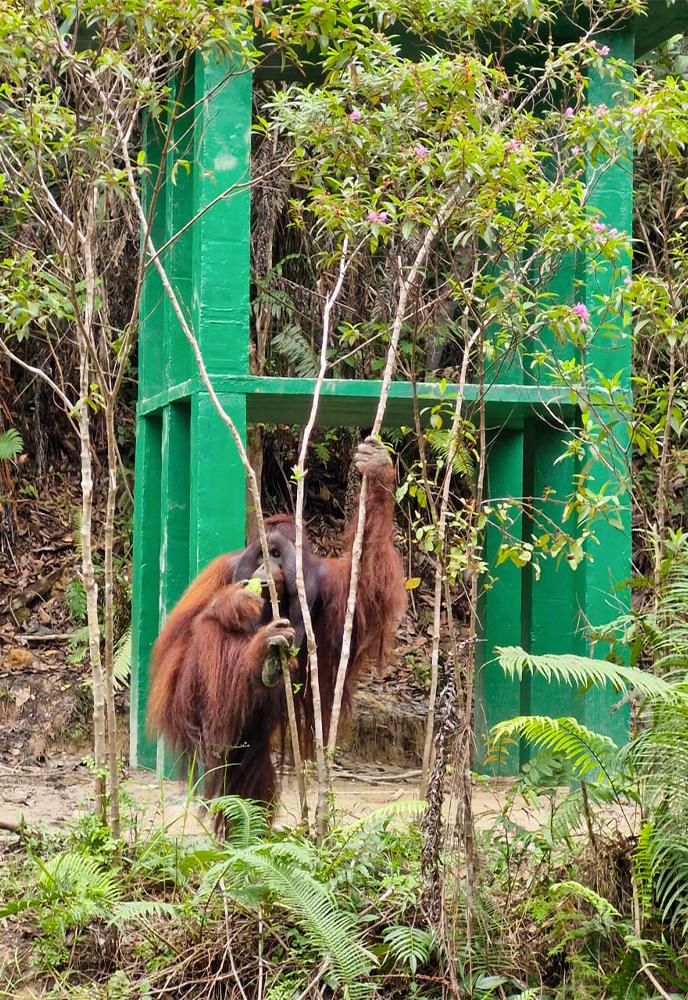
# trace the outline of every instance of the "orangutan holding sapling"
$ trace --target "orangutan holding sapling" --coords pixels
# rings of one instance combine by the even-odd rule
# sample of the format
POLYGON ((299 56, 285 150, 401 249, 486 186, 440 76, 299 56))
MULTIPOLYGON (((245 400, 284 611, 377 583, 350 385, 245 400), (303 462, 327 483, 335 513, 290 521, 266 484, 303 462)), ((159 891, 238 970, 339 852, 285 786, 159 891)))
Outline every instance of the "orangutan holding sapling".
MULTIPOLYGON (((289 663, 294 683, 301 744, 305 755, 312 753, 314 725, 304 625, 296 585, 295 523, 291 515, 277 514, 265 520, 271 568, 283 617, 274 621, 264 585, 267 578, 259 539, 254 538, 244 550, 217 557, 191 584, 169 616, 154 647, 152 657, 152 683, 148 712, 148 726, 189 759, 196 757, 203 763, 205 796, 235 794, 272 805, 277 797, 277 780, 271 752, 275 734, 286 726, 285 697, 281 678, 280 651, 296 651, 289 663)), ((406 605, 403 566, 393 540, 394 471, 389 454, 378 440, 369 438, 357 447, 354 462, 369 482, 365 528, 343 709, 348 709, 353 685, 365 660, 385 661, 406 605)), ((354 521, 347 530, 345 552, 338 558, 322 558, 313 553, 305 538, 303 546, 304 582, 316 640, 324 732, 327 741, 350 582, 354 521)))

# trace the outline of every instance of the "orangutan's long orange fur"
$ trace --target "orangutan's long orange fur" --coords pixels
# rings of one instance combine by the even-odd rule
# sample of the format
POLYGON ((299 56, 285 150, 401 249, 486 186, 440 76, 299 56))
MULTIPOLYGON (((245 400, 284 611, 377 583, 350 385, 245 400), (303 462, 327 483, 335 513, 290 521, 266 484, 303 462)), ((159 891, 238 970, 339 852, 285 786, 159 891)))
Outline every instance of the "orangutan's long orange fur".
MULTIPOLYGON (((283 684, 268 689, 261 681, 261 668, 267 653, 265 627, 256 629, 263 601, 230 581, 241 552, 219 556, 194 580, 170 614, 152 651, 152 682, 148 710, 149 730, 163 733, 169 744, 190 757, 196 755, 205 766, 205 795, 236 794, 271 804, 276 796, 276 777, 270 753, 276 731, 284 733, 285 715, 283 684)), ((353 686, 366 659, 384 661, 389 653, 396 629, 406 603, 402 562, 393 542, 393 470, 391 464, 368 474, 369 484, 366 524, 343 709, 347 711, 353 686)), ((320 559, 304 545, 304 574, 318 573, 321 599, 312 617, 317 647, 325 740, 328 734, 348 593, 354 525, 349 526, 344 554, 338 558, 320 559)), ((294 677, 302 752, 312 753, 313 731, 313 705, 307 670, 306 648, 302 648, 294 677)), ((266 527, 294 540, 294 521, 288 514, 266 519, 266 527)))

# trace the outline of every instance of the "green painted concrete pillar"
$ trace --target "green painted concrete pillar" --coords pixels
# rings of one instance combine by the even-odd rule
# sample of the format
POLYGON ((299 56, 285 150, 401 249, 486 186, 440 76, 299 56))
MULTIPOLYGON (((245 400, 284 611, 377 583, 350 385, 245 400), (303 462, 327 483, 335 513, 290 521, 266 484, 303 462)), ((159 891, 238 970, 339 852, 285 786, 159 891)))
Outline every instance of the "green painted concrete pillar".
POLYGON ((194 282, 193 311, 194 326, 206 365, 211 374, 247 374, 249 369, 250 249, 250 161, 252 113, 252 76, 228 58, 211 59, 205 64, 199 56, 196 63, 195 92, 196 101, 195 136, 194 210, 199 217, 192 229, 192 262, 194 282))
MULTIPOLYGON (((601 442, 585 462, 584 468, 590 475, 589 488, 618 496, 621 503, 617 512, 611 511, 607 520, 598 519, 595 529, 598 544, 591 548, 593 560, 584 566, 583 604, 586 621, 592 629, 605 624, 629 610, 632 543, 630 463, 629 437, 626 423, 630 413, 616 413, 614 403, 596 408, 596 417, 608 424, 615 422, 613 434, 601 442)), ((631 371, 632 349, 630 330, 624 326, 623 316, 608 308, 606 301, 630 271, 631 261, 629 256, 619 266, 600 258, 586 260, 585 279, 585 301, 596 333, 586 355, 592 370, 607 378, 620 375, 617 402, 628 407, 632 404, 631 371)), ((631 237, 633 184, 632 163, 632 141, 629 135, 616 132, 608 138, 614 160, 610 162, 603 156, 588 164, 586 179, 590 190, 589 207, 598 211, 603 221, 631 237)), ((628 711, 611 712, 619 696, 608 690, 595 690, 584 701, 583 720, 591 729, 606 732, 619 742, 625 742, 628 732, 628 711)), ((622 100, 619 81, 594 73, 589 80, 588 100, 591 105, 612 107, 622 100)), ((606 38, 614 56, 632 65, 634 56, 634 38, 631 32, 615 32, 606 38)), ((587 650, 594 655, 604 656, 608 650, 605 644, 598 643, 587 650)))
MULTIPOLYGON (((162 746, 146 738, 145 723, 150 651, 163 621, 191 579, 216 555, 244 545, 245 517, 244 474, 234 442, 199 377, 192 352, 154 268, 149 263, 141 303, 139 410, 137 425, 134 567, 132 603, 131 764, 173 771, 162 746)), ((229 58, 197 58, 190 78, 173 81, 170 95, 176 109, 165 156, 163 128, 148 120, 144 128, 144 144, 150 171, 143 188, 148 208, 159 168, 164 172, 153 216, 152 237, 176 296, 198 340, 209 375, 216 384, 228 375, 247 375, 249 350, 250 222, 249 193, 252 77, 229 58)), ((246 432, 246 394, 218 390, 219 399, 244 439, 246 432)))
POLYGON ((134 514, 133 578, 132 593, 132 639, 130 697, 130 765, 154 768, 156 764, 156 742, 148 738, 145 729, 145 721, 148 691, 148 660, 159 629, 160 574, 159 569, 161 531, 162 435, 162 421, 160 415, 138 416, 137 429, 135 467, 136 488, 134 514))
MULTIPOLYGON (((498 565, 498 554, 505 537, 493 515, 486 531, 485 560, 488 566, 488 584, 482 591, 479 606, 480 639, 477 648, 478 667, 475 692, 476 768, 503 775, 518 773, 519 765, 519 748, 514 746, 498 760, 486 761, 484 752, 490 728, 500 720, 522 713, 521 684, 505 677, 494 664, 487 665, 493 658, 495 645, 521 645, 525 572, 509 561, 498 565)), ((524 494, 524 435, 522 429, 504 428, 494 434, 489 444, 486 477, 487 497, 492 506, 516 500, 519 505, 524 494)), ((509 528, 509 536, 521 540, 523 536, 523 516, 519 509, 511 505, 507 514, 515 520, 509 528)))

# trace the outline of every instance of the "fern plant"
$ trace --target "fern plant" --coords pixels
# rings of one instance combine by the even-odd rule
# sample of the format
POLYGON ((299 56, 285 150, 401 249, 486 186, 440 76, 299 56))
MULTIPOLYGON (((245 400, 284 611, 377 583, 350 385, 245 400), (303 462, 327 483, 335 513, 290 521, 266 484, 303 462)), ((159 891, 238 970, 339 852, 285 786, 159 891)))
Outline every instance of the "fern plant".
POLYGON ((10 428, 0 435, 0 461, 10 461, 15 458, 24 451, 24 445, 23 440, 19 432, 14 428, 10 428))
POLYGON ((680 675, 673 682, 674 697, 669 702, 659 698, 652 699, 644 706, 641 729, 622 754, 639 782, 644 819, 633 858, 635 876, 640 901, 648 913, 656 905, 663 922, 667 927, 680 929, 684 935, 688 929, 688 840, 685 833, 688 828, 688 761, 686 751, 688 744, 688 682, 680 675))
POLYGON ((413 977, 416 973, 419 967, 428 963, 435 948, 435 938, 431 932, 422 928, 404 925, 395 925, 385 929, 382 936, 384 942, 395 963, 408 968, 413 977))
POLYGON ((643 821, 632 858, 638 902, 648 916, 657 914, 665 928, 688 932, 688 758, 688 678, 682 673, 660 678, 639 669, 578 656, 532 655, 517 647, 499 649, 499 663, 508 675, 520 678, 528 672, 553 680, 585 686, 610 684, 619 691, 631 686, 645 698, 638 732, 625 748, 618 748, 610 738, 591 731, 576 720, 523 715, 498 724, 490 733, 497 752, 501 742, 518 738, 535 749, 557 755, 571 766, 574 775, 598 790, 606 786, 615 791, 620 783, 641 804, 643 821))
POLYGON ((86 621, 87 611, 87 603, 85 587, 81 579, 76 578, 70 581, 65 590, 65 597, 70 615, 75 622, 80 623, 86 621))
POLYGON ((131 648, 132 630, 130 624, 126 630, 120 637, 115 645, 113 663, 113 683, 116 691, 128 686, 131 672, 131 648))
POLYGON ((272 340, 272 348, 278 355, 286 360, 293 369, 296 375, 301 378, 317 377, 319 366, 319 362, 315 351, 298 326, 294 325, 287 325, 272 340))
POLYGON ((509 678, 521 680, 528 674, 541 676, 548 682, 555 681, 584 688, 609 684, 617 691, 622 692, 634 688, 642 695, 670 699, 674 697, 674 688, 664 680, 638 668, 573 654, 532 654, 519 647, 497 647, 498 663, 509 678))
MULTIPOLYGON (((225 858, 210 867, 200 886, 196 898, 196 905, 206 905, 211 895, 218 891, 244 905, 254 906, 270 904, 286 909, 297 922, 307 945, 323 961, 327 961, 333 982, 340 986, 351 1000, 358 1000, 369 995, 372 988, 368 980, 374 957, 365 949, 360 938, 355 914, 341 906, 330 891, 313 874, 317 867, 317 848, 305 842, 283 841, 274 843, 263 842, 242 848, 228 847, 225 858)), ((231 805, 232 815, 237 816, 236 806, 231 805)), ((221 809, 227 810, 226 801, 221 809)))
POLYGON ((64 851, 44 860, 35 856, 33 860, 35 875, 33 887, 23 898, 11 900, 0 909, 0 918, 26 911, 34 911, 43 935, 38 951, 49 965, 60 963, 65 956, 66 933, 73 929, 79 930, 96 918, 110 918, 120 899, 120 873, 114 866, 105 867, 94 857, 74 851, 64 851))

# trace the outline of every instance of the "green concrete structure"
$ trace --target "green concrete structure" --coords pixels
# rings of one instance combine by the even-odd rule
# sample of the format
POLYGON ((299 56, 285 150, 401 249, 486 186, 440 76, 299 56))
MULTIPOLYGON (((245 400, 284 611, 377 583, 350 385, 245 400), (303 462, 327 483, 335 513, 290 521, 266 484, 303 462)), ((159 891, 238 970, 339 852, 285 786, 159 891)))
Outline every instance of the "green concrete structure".
MULTIPOLYGON (((229 63, 198 60, 192 77, 175 99, 188 111, 178 117, 173 142, 164 158, 159 135, 150 128, 144 134, 148 162, 165 171, 165 181, 152 211, 154 241, 181 302, 191 320, 216 391, 242 435, 252 422, 305 423, 314 386, 310 380, 251 376, 249 367, 250 205, 249 198, 252 80, 248 73, 231 75, 229 63), (232 196, 218 200, 218 194, 232 188, 232 196), (186 231, 184 225, 203 212, 186 231)), ((141 304, 136 464, 131 705, 131 766, 156 767, 162 751, 144 733, 149 657, 159 626, 192 577, 214 556, 245 544, 245 495, 243 471, 234 444, 203 389, 190 350, 153 268, 149 268, 141 304)), ((536 653, 591 652, 582 625, 602 625, 628 606, 628 593, 621 586, 631 574, 631 513, 624 465, 616 444, 608 444, 608 464, 600 460, 593 469, 595 489, 605 484, 624 497, 616 524, 600 524, 594 561, 582 564, 575 573, 548 560, 538 581, 530 571, 495 563, 502 535, 490 527, 486 541, 487 560, 497 581, 481 598, 481 662, 489 662, 497 645, 520 645, 536 653)), ((490 443, 486 483, 489 498, 528 497, 556 522, 580 468, 574 458, 559 462, 566 432, 552 428, 551 411, 570 423, 578 418, 567 392, 527 381, 519 366, 512 366, 489 390, 486 409, 490 443)), ((507 681, 496 667, 479 671, 476 698, 476 726, 479 734, 499 720, 524 712, 576 716, 590 726, 623 741, 627 724, 622 713, 610 714, 614 696, 603 692, 583 695, 573 688, 527 680, 519 684, 507 681)), ((687 25, 688 0, 671 5, 651 2, 651 15, 605 37, 614 55, 629 61, 687 25)), ((323 389, 319 420, 323 425, 370 426, 380 391, 380 382, 328 380, 323 389)), ((591 203, 609 225, 630 233, 632 205, 632 160, 630 147, 606 172, 596 166, 591 203)), ((631 342, 620 322, 594 338, 587 361, 606 375, 622 372, 621 387, 630 395, 631 342)), ((587 305, 594 324, 599 293, 611 291, 612 273, 585 263, 554 280, 553 287, 565 302, 572 302, 571 272, 584 279, 587 305)), ((385 422, 391 427, 412 424, 412 386, 406 382, 393 383, 385 422)), ((454 387, 429 384, 417 386, 422 405, 453 398, 454 387)), ((613 104, 615 87, 604 78, 590 80, 590 101, 613 104)), ((522 761, 518 746, 500 766, 501 773, 513 773, 522 761)), ((523 516, 514 528, 530 538, 530 516, 523 516)), ((478 398, 478 387, 468 386, 468 401, 478 398)))

